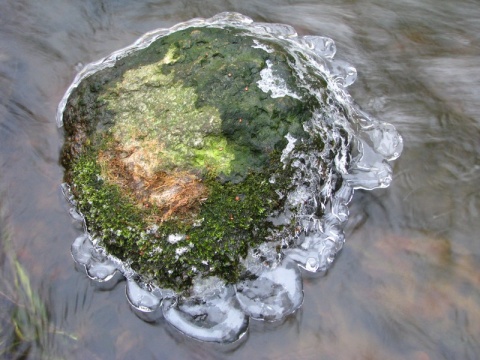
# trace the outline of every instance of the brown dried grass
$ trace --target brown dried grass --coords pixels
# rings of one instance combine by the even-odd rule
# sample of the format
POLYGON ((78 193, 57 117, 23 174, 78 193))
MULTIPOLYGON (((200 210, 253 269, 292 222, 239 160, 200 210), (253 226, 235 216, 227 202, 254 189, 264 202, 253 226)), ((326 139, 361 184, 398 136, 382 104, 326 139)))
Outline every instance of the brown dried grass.
POLYGON ((156 209, 155 213, 150 216, 153 221, 164 221, 174 217, 182 219, 193 218, 194 213, 198 213, 200 206, 208 196, 208 190, 199 177, 185 170, 173 170, 168 173, 161 171, 153 172, 151 162, 146 164, 135 160, 139 158, 146 158, 151 160, 151 155, 144 157, 139 152, 145 151, 138 147, 122 148, 118 144, 110 150, 99 151, 98 160, 102 170, 102 175, 107 182, 116 185, 142 209, 156 209))

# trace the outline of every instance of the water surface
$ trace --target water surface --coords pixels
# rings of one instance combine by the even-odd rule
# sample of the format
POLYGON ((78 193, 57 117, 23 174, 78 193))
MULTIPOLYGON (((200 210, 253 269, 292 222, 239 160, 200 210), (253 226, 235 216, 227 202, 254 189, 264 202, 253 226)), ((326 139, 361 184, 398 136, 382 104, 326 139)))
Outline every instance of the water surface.
POLYGON ((396 4, 383 0, 345 1, 291 1, 287 0, 251 1, 95 1, 51 0, 42 2, 9 0, 0 2, 0 203, 1 209, 0 358, 131 359, 208 359, 476 359, 480 351, 480 238, 480 190, 480 34, 480 8, 476 1, 410 0, 396 4), (336 40, 338 58, 351 62, 358 70, 358 80, 348 90, 365 111, 395 126, 404 138, 404 153, 394 164, 394 179, 390 187, 369 192, 357 191, 352 202, 346 245, 327 276, 305 280, 305 303, 299 311, 280 324, 252 323, 244 341, 229 347, 199 343, 184 337, 164 323, 150 325, 138 319, 127 306, 122 283, 110 292, 97 289, 82 272, 76 270, 70 255, 71 241, 81 232, 70 219, 59 189, 63 171, 58 161, 63 135, 54 122, 57 104, 79 68, 133 42, 146 31, 175 24, 194 17, 209 17, 221 11, 238 11, 258 21, 289 23, 302 35, 324 35, 336 40))

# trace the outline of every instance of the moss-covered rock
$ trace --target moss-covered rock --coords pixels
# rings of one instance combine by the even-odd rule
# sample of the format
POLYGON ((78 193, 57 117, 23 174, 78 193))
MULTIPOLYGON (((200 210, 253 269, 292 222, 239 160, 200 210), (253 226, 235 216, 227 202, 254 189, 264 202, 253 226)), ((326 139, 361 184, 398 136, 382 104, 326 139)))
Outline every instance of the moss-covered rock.
MULTIPOLYGON (((284 211, 286 198, 292 187, 292 166, 284 158, 289 136, 296 139, 296 144, 308 150, 323 149, 322 139, 307 132, 305 124, 323 106, 303 87, 299 86, 291 55, 272 42, 263 40, 263 48, 251 37, 234 28, 212 28, 202 27, 182 30, 160 38, 147 47, 117 61, 115 66, 101 70, 83 80, 70 96, 63 115, 66 138, 62 156, 66 180, 70 185, 79 210, 84 214, 89 230, 111 254, 126 262, 147 280, 179 290, 187 288, 198 274, 219 276, 233 283, 242 275, 241 260, 249 249, 274 237, 272 217, 284 211), (286 89, 282 95, 274 94, 273 85, 286 89)), ((294 233, 296 224, 282 224, 280 231, 294 233)), ((315 87, 325 86, 323 79, 315 79, 315 87)))

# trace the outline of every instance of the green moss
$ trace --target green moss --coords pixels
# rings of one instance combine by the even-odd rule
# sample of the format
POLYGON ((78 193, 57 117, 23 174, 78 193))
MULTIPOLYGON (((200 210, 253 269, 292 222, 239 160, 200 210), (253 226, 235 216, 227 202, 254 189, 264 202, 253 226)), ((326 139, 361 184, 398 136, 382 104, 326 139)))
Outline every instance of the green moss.
POLYGON ((192 150, 194 154, 193 159, 195 168, 200 169, 208 169, 208 171, 217 174, 230 174, 232 170, 232 163, 236 158, 235 150, 228 142, 224 136, 211 135, 203 138, 203 146, 197 148, 193 148, 192 150))
POLYGON ((79 157, 72 168, 72 190, 74 195, 77 200, 77 206, 81 212, 85 215, 90 230, 96 236, 105 241, 109 242, 117 256, 121 257, 128 256, 129 251, 125 251, 140 234, 145 225, 142 219, 141 212, 129 199, 125 197, 117 186, 105 183, 101 177, 101 170, 96 160, 96 153, 93 151, 88 151, 79 157))
POLYGON ((210 195, 203 205, 194 223, 188 223, 175 219, 163 223, 157 231, 148 231, 153 226, 143 220, 155 214, 156 209, 140 209, 114 185, 106 184, 101 177, 101 170, 96 160, 95 151, 87 151, 77 160, 72 169, 73 181, 72 191, 78 200, 77 206, 86 217, 88 226, 93 235, 97 237, 110 253, 130 263, 132 267, 148 279, 177 290, 185 290, 190 286, 194 276, 199 274, 220 276, 229 282, 236 282, 242 272, 240 259, 246 255, 249 247, 256 246, 264 242, 273 226, 266 217, 284 205, 276 191, 280 180, 286 192, 290 181, 287 174, 277 177, 276 186, 268 181, 273 167, 277 166, 278 156, 272 156, 271 162, 265 171, 258 173, 251 173, 240 183, 221 183, 213 174, 209 174, 204 180, 210 195), (171 234, 181 234, 185 238, 174 245, 168 241, 171 234))

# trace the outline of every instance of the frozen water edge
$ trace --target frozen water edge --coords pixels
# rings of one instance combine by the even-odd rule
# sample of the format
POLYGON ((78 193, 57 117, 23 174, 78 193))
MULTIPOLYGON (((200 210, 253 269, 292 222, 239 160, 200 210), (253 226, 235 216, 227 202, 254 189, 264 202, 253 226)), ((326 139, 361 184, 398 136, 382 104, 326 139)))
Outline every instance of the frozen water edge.
MULTIPOLYGON (((320 176, 320 169, 303 165, 313 163, 315 157, 325 154, 299 154, 295 152, 295 139, 289 134, 287 147, 282 155, 282 162, 292 159, 302 160, 294 163, 300 173, 306 173, 311 187, 300 184, 288 197, 288 203, 300 209, 297 221, 302 235, 293 240, 294 246, 287 246, 280 258, 274 250, 277 243, 266 243, 255 252, 251 251, 243 263, 256 278, 242 281, 234 286, 225 284, 217 278, 198 279, 189 298, 182 297, 170 290, 143 283, 129 265, 106 253, 88 233, 84 216, 75 207, 75 200, 66 184, 62 184, 62 190, 71 207, 71 217, 83 225, 85 232, 73 242, 71 252, 75 261, 92 280, 106 288, 113 287, 122 277, 126 279, 126 296, 133 311, 145 321, 157 321, 162 318, 186 335, 202 341, 225 343, 234 342, 244 335, 248 328, 249 318, 267 321, 277 321, 295 312, 303 302, 302 276, 299 268, 312 273, 322 273, 328 269, 345 242, 343 229, 348 219, 348 205, 355 189, 372 189, 389 186, 393 172, 388 162, 399 157, 404 143, 392 125, 378 122, 361 111, 352 101, 345 88, 356 80, 356 69, 345 62, 333 59, 336 49, 333 39, 317 36, 298 36, 291 26, 279 24, 255 23, 248 17, 235 13, 221 13, 209 19, 194 19, 167 29, 159 29, 146 34, 132 45, 96 62, 86 65, 78 74, 62 99, 57 110, 57 124, 61 128, 63 113, 69 96, 82 80, 102 69, 114 66, 117 60, 146 47, 160 37, 191 27, 236 27, 245 31, 245 35, 255 37, 253 46, 271 52, 271 48, 262 44, 262 39, 276 42, 289 51, 295 60, 294 66, 301 87, 314 94, 318 91, 308 82, 306 69, 314 69, 326 80, 335 102, 346 108, 346 116, 336 113, 332 106, 332 115, 316 114, 306 126, 307 131, 320 131, 325 122, 331 123, 333 131, 325 136, 333 142, 342 144, 334 160, 334 169, 322 175, 325 179, 318 198, 312 194, 320 176), (325 213, 320 219, 310 209, 321 206, 325 213), (339 190, 333 190, 338 175, 344 180, 339 190), (339 134, 341 130, 348 134, 348 142, 339 134), (346 151, 353 144, 353 152, 346 151)), ((267 64, 258 87, 273 97, 289 96, 300 98, 297 94, 290 92, 281 78, 277 78, 271 64, 267 64)), ((183 241, 181 234, 172 235, 171 242, 183 241)), ((289 221, 293 215, 285 213, 279 221, 289 221)), ((333 150, 327 146, 325 152, 333 150)))

